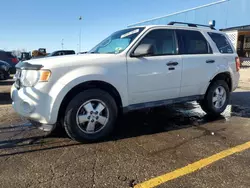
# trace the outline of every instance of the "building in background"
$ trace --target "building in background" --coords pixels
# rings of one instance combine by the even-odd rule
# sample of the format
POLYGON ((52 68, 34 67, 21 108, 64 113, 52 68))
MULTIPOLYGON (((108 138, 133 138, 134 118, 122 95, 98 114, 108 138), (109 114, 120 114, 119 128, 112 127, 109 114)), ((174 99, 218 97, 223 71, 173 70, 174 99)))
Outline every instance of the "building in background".
POLYGON ((228 35, 239 55, 244 63, 250 64, 250 18, 249 14, 250 10, 250 0, 223 0, 209 4, 186 10, 181 11, 160 17, 154 18, 133 24, 128 26, 130 27, 134 26, 151 25, 165 25, 172 21, 179 22, 183 22, 201 24, 208 25, 209 21, 214 20, 216 21, 216 28, 226 32, 228 35))

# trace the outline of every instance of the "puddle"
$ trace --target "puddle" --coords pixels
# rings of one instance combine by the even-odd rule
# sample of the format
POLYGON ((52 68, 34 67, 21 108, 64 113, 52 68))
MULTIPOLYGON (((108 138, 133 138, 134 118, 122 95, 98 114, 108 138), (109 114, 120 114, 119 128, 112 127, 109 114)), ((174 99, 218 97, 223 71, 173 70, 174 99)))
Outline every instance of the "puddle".
MULTIPOLYGON (((181 112, 182 115, 190 118, 195 117, 199 119, 201 119, 204 117, 206 117, 206 113, 201 109, 200 105, 196 102, 188 102, 190 103, 181 104, 170 106, 170 108, 172 107, 175 111, 180 112, 181 112)), ((237 105, 228 105, 224 112, 221 115, 221 117, 223 117, 228 120, 229 118, 233 116, 244 117, 249 117, 250 119, 250 108, 237 105)), ((172 114, 173 116, 176 114, 172 114)))
POLYGON ((210 122, 214 121, 219 120, 229 121, 232 116, 242 117, 246 117, 250 118, 250 108, 240 106, 236 105, 228 105, 226 109, 221 115, 221 116, 214 118, 209 116, 201 109, 200 105, 196 102, 189 102, 187 103, 170 105, 159 110, 152 110, 151 115, 143 120, 147 123, 143 123, 145 124, 149 124, 150 122, 154 122, 163 125, 165 131, 167 131, 175 129, 179 129, 192 126, 197 126, 210 122), (159 121, 155 122, 154 120, 155 119, 162 119, 159 121))
MULTIPOLYGON (((250 118, 250 108, 240 106, 236 105, 229 105, 226 109, 224 113, 219 117, 215 118, 208 117, 197 102, 190 102, 182 104, 176 104, 158 108, 141 111, 133 112, 129 113, 123 117, 117 125, 115 130, 111 136, 106 139, 108 140, 117 140, 125 138, 136 137, 142 135, 149 135, 162 132, 186 128, 194 126, 195 127, 211 122, 220 120, 221 121, 229 121, 232 116, 245 117, 250 118)), ((44 132, 39 130, 36 126, 24 119, 17 118, 18 121, 13 121, 0 126, 0 135, 1 137, 0 142, 5 140, 11 142, 16 145, 23 142, 28 143, 34 143, 34 141, 29 139, 30 137, 35 138, 41 136, 46 138, 46 140, 50 140, 50 138, 61 138, 63 139, 67 137, 64 131, 59 132, 57 131, 53 134, 49 136, 44 132), (16 138, 18 143, 11 141, 16 138), (20 141, 21 138, 25 140, 20 141), (8 139, 11 137, 12 139, 8 139)), ((213 135, 214 133, 204 130, 203 129, 205 135, 213 135)), ((7 143, 1 143, 6 145, 7 143)))
POLYGON ((250 118, 250 108, 237 105, 229 105, 225 111, 224 111, 223 115, 228 118, 232 116, 233 116, 243 117, 250 118))
MULTIPOLYGON (((211 122, 218 121, 229 121, 232 116, 245 117, 250 117, 250 108, 234 105, 229 105, 221 116, 214 118, 210 117, 201 109, 200 105, 196 102, 190 102, 183 104, 176 104, 163 107, 147 110, 131 112, 126 115, 122 117, 116 128, 115 132, 113 134, 108 140, 116 140, 144 135, 150 135, 174 130, 183 129, 190 127, 199 127, 204 124, 211 122)), ((205 131, 204 130, 204 134, 208 134, 212 135, 216 133, 205 131)))

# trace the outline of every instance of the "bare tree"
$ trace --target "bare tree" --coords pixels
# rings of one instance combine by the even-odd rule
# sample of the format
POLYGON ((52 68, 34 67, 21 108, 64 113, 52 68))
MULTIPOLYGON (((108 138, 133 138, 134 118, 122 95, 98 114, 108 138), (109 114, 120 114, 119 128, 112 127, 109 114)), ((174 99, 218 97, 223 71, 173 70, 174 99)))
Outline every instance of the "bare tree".
POLYGON ((21 57, 21 53, 24 52, 26 52, 26 49, 22 48, 24 49, 20 49, 14 50, 12 51, 13 55, 15 55, 17 57, 21 57))

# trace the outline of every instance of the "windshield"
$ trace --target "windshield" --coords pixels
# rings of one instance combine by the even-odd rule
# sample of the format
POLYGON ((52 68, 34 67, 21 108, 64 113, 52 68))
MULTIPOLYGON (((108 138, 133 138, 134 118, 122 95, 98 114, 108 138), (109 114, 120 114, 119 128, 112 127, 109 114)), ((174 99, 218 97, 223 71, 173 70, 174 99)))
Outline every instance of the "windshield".
POLYGON ((109 53, 116 54, 120 53, 126 49, 132 42, 141 32, 144 28, 140 27, 141 28, 133 28, 121 30, 114 33, 108 37, 96 46, 91 50, 90 49, 89 53, 109 53))

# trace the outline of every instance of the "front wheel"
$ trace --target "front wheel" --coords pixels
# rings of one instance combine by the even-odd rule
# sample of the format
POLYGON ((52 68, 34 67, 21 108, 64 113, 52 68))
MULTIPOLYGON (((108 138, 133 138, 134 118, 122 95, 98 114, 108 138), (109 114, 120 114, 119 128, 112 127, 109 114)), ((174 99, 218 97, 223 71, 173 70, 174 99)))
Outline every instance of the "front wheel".
POLYGON ((108 93, 102 90, 98 89, 89 89, 78 94, 72 99, 68 106, 66 110, 64 121, 64 127, 68 135, 73 139, 81 142, 86 140, 90 141, 94 141, 99 140, 105 137, 110 134, 114 127, 117 117, 118 111, 116 103, 112 96, 108 93))
POLYGON ((221 114, 226 108, 229 102, 230 94, 229 88, 227 83, 223 80, 218 80, 214 82, 213 82, 209 88, 205 97, 200 103, 201 107, 208 115, 217 116, 221 114))

